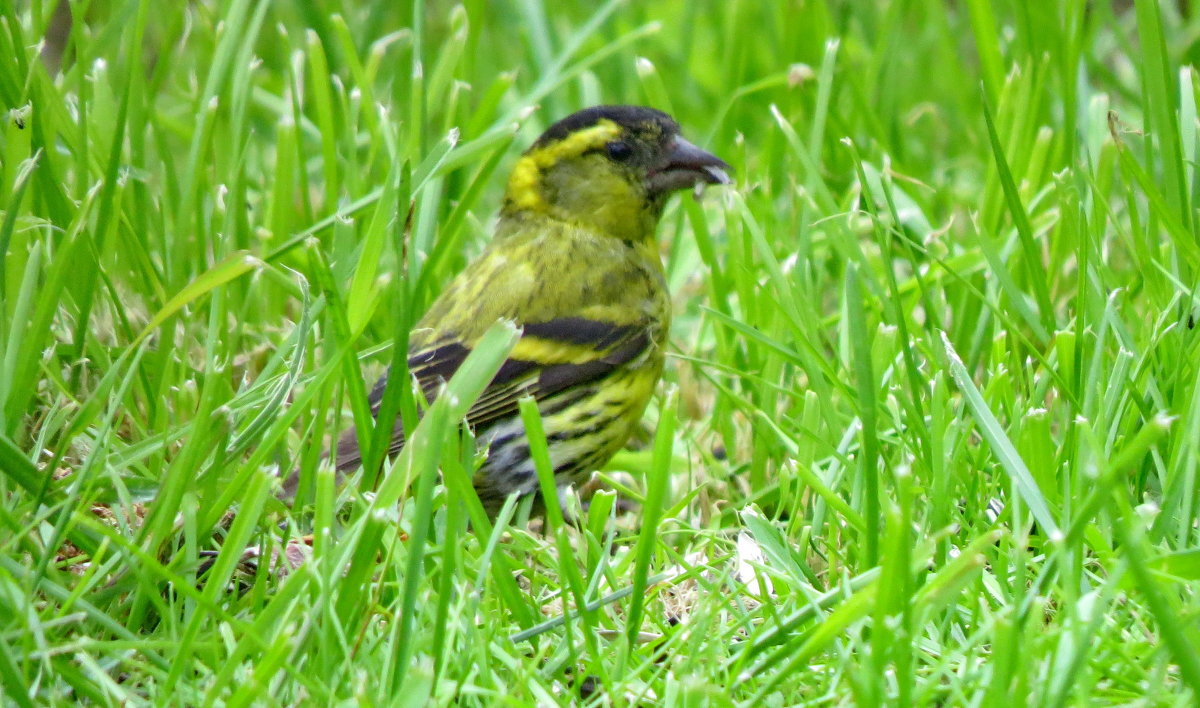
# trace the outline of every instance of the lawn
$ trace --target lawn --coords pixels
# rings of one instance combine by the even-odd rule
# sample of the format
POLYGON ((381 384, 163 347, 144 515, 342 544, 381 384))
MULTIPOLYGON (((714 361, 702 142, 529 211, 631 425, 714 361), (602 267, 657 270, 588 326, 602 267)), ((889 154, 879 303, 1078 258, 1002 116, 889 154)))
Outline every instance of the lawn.
POLYGON ((485 2, 0 0, 0 703, 7 705, 660 705, 1196 706, 1200 693, 1200 186, 1197 174, 1200 18, 1188 2, 1044 0, 485 2), (444 285, 488 242, 512 162, 551 121, 595 103, 643 103, 672 113, 690 140, 733 164, 736 184, 674 199, 658 228, 674 306, 666 373, 635 437, 588 485, 542 519, 514 500, 489 520, 468 484, 481 459, 458 419, 512 344, 513 330, 500 325, 423 416, 406 390, 399 405, 414 433, 380 482, 358 475, 341 488, 320 455, 339 430, 372 431, 367 386, 403 353, 408 331, 444 285), (308 502, 292 510, 277 500, 280 475, 301 468, 308 502))

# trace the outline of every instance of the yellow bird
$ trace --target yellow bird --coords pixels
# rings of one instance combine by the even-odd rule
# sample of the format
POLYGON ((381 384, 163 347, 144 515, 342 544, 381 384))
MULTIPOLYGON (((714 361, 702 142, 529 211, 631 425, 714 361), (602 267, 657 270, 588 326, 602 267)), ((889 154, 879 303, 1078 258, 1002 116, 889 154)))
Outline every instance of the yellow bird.
MULTIPOLYGON (((520 158, 512 171, 493 241, 483 253, 449 284, 410 334, 408 366, 426 396, 435 397, 441 383, 451 377, 486 330, 499 319, 512 320, 524 330, 510 356, 465 418, 487 456, 473 483, 486 510, 494 515, 510 494, 537 494, 538 483, 517 400, 530 395, 538 402, 556 482, 561 486, 579 482, 606 463, 626 442, 643 413, 662 372, 671 307, 655 233, 665 203, 673 192, 706 184, 729 183, 726 163, 682 138, 678 124, 662 111, 636 106, 596 106, 573 114, 552 125, 520 158)), ((333 456, 339 473, 351 472, 361 465, 360 447, 354 430, 341 437, 333 456)), ((374 387, 369 399, 376 414, 387 382, 386 374, 374 387)), ((388 451, 392 456, 404 446, 404 431, 397 422, 388 451)), ((294 497, 298 473, 285 482, 285 498, 294 497)))

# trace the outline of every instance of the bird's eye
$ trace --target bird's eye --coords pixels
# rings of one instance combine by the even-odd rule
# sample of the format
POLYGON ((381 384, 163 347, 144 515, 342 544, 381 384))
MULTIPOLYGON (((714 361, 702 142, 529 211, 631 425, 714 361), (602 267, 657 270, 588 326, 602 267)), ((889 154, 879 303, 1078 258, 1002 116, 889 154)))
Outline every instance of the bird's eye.
POLYGON ((626 142, 620 141, 607 142, 606 149, 608 154, 611 159, 622 161, 629 159, 633 155, 633 150, 626 142))

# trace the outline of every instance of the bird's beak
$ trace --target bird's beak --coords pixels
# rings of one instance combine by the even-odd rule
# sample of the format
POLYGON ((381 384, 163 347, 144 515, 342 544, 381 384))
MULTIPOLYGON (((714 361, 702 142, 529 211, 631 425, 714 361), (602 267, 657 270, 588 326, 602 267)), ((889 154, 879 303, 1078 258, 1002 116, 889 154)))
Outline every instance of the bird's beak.
POLYGON ((676 135, 667 151, 662 166, 652 171, 649 177, 649 186, 652 193, 661 194, 705 184, 731 184, 732 182, 726 171, 732 169, 727 163, 714 155, 697 147, 681 137, 676 135))

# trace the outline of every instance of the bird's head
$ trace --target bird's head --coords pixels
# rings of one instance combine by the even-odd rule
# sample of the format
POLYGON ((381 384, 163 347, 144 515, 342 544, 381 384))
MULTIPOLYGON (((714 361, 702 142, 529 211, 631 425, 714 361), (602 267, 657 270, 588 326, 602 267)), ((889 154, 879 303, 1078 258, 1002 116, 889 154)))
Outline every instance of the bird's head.
POLYGON ((727 163, 681 138, 678 124, 667 114, 650 108, 631 106, 599 106, 577 112, 550 126, 518 161, 509 180, 504 209, 506 215, 528 213, 581 224, 620 238, 650 239, 669 194, 703 184, 729 183, 727 163))

